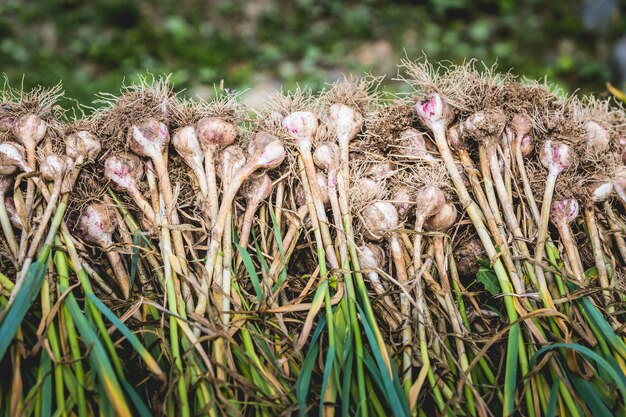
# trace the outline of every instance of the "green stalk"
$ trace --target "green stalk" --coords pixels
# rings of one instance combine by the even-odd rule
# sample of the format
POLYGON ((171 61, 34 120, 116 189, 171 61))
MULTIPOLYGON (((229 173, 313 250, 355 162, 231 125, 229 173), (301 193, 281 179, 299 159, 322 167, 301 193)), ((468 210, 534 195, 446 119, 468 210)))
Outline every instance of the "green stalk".
POLYGON ((190 417, 190 411, 188 399, 188 391, 184 377, 182 359, 179 347, 178 323, 175 315, 178 315, 178 301, 181 297, 176 293, 174 283, 173 272, 169 258, 169 254, 172 250, 169 236, 169 230, 163 226, 161 233, 161 248, 164 270, 168 307, 173 314, 169 316, 170 334, 170 347, 175 367, 180 374, 177 385, 180 403, 180 415, 184 417, 190 417))
MULTIPOLYGON (((65 402, 65 394, 63 378, 62 358, 59 341, 54 322, 51 322, 47 332, 47 337, 53 354, 55 389, 57 411, 61 416, 66 417, 67 413, 65 402)), ((48 280, 44 279, 41 290, 42 315, 45 317, 50 313, 51 304, 49 286, 48 280)))
MULTIPOLYGON (((87 404, 84 389, 86 385, 81 353, 76 329, 67 305, 63 304, 62 307, 65 328, 68 336, 71 354, 74 365, 77 383, 77 395, 78 417, 87 417, 87 404)), ((59 278, 59 288, 61 293, 65 292, 69 286, 69 271, 65 256, 62 252, 56 250, 54 261, 56 266, 56 270, 59 278)), ((54 240, 58 247, 62 244, 58 237, 54 240)))

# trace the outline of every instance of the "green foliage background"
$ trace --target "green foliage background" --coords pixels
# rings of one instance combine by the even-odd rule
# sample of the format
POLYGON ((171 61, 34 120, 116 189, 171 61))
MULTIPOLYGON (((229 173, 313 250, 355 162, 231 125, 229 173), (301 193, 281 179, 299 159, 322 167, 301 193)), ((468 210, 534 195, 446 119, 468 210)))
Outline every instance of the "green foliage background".
POLYGON ((499 68, 534 78, 547 76, 567 89, 602 92, 606 81, 620 82, 611 65, 611 48, 617 38, 626 31, 623 6, 609 17, 600 32, 589 31, 582 25, 580 1, 510 0, 346 1, 335 0, 255 1, 229 0, 1 0, 0 5, 0 72, 6 73, 12 85, 20 84, 23 74, 25 87, 37 84, 51 85, 62 79, 68 95, 84 103, 90 102, 97 91, 116 92, 123 80, 132 81, 137 73, 172 73, 175 84, 192 94, 209 95, 214 85, 224 78, 226 88, 245 89, 261 84, 293 86, 297 81, 318 89, 344 72, 387 74, 388 81, 395 73, 394 65, 405 55, 413 59, 424 53, 433 61, 445 59, 456 63, 472 56, 491 64, 497 60, 499 68))

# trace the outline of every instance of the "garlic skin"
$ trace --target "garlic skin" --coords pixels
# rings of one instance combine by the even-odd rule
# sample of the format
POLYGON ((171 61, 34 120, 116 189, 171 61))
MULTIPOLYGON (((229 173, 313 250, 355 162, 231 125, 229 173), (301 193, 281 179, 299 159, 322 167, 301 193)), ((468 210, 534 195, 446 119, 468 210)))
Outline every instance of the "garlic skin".
POLYGON ((127 142, 129 147, 135 154, 153 159, 161 159, 166 148, 170 140, 169 130, 165 124, 154 119, 150 119, 140 124, 133 125, 127 137, 127 142))
POLYGON ((272 169, 277 167, 282 163, 286 156, 286 151, 281 141, 275 136, 265 132, 258 132, 253 138, 249 146, 249 155, 248 162, 257 166, 257 168, 264 169, 272 169))
POLYGON ((346 142, 357 136, 361 130, 364 122, 363 114, 351 107, 341 103, 333 103, 328 110, 328 117, 330 122, 335 128, 339 142, 346 142))
POLYGON ((423 125, 433 130, 433 128, 437 129, 444 128, 454 119, 455 115, 454 111, 450 105, 437 93, 431 93, 421 100, 417 102, 415 106, 418 118, 423 125))
POLYGON ((493 144, 500 138, 505 130, 506 122, 506 117, 502 109, 498 108, 478 111, 469 116, 462 124, 461 133, 464 137, 470 137, 479 142, 493 144))
POLYGON ((29 150, 33 149, 44 139, 47 129, 47 124, 39 116, 32 114, 29 114, 22 116, 13 123, 13 133, 24 145, 29 150))
POLYGON ((395 206, 397 210, 399 218, 403 221, 407 219, 414 204, 414 198, 409 187, 405 186, 401 186, 396 189, 392 194, 391 201, 395 206))
POLYGON ((588 120, 583 125, 585 132, 585 138, 587 149, 597 154, 597 153, 606 152, 609 148, 611 138, 609 132, 602 126, 598 123, 592 120, 588 120))
POLYGON ((458 216, 458 212, 453 204, 447 203, 441 209, 438 213, 428 218, 424 224, 424 228, 429 231, 445 232, 454 225, 456 221, 458 216))
POLYGON ((364 230, 364 234, 367 239, 374 241, 379 241, 386 237, 388 233, 389 233, 397 228, 399 221, 397 210, 390 202, 379 201, 370 204, 363 210, 362 215, 364 230))
POLYGON ((579 213, 579 203, 574 199, 565 199, 561 200, 558 200, 553 203, 551 207, 550 215, 550 219, 553 223, 558 224, 568 224, 574 221, 578 217, 579 213))
POLYGON ((446 197, 444 192, 436 186, 429 185, 425 185, 418 190, 415 196, 416 224, 421 224, 430 217, 440 212, 446 203, 446 197))
POLYGON ((541 150, 540 155, 540 161, 545 168, 553 175, 557 175, 571 166, 573 162, 573 156, 569 145, 563 143, 559 143, 551 140, 547 140, 541 150))
POLYGON ((80 166, 86 163, 93 163, 101 150, 101 144, 89 131, 78 131, 66 137, 65 142, 65 149, 66 153, 74 162, 76 166, 80 166))
POLYGON ((9 175, 14 174, 19 167, 23 171, 28 173, 32 171, 29 167, 25 159, 25 152, 23 147, 13 142, 0 143, 0 175, 9 175))
POLYGON ((330 173, 336 171, 339 165, 339 157, 340 151, 338 145, 334 143, 325 143, 317 147, 317 148, 313 154, 313 159, 315 164, 320 168, 330 173))
POLYGON ((528 116, 518 113, 513 116, 509 124, 515 133, 517 138, 522 138, 530 134, 532 130, 532 122, 528 116))
POLYGON ((591 184, 587 186, 587 191, 590 197, 592 202, 597 203, 603 202, 609 199, 613 193, 614 189, 614 185, 612 181, 608 180, 604 181, 598 181, 591 184))
POLYGON ((533 154, 534 148, 534 141, 532 137, 528 133, 521 138, 519 146, 520 146, 520 150, 523 158, 527 158, 531 156, 533 154))
POLYGON ((396 172, 396 167, 394 163, 390 161, 385 161, 374 163, 369 165, 363 174, 364 175, 376 181, 382 181, 393 176, 396 172))
POLYGON ((70 158, 54 154, 46 156, 44 160, 40 163, 40 172, 43 179, 50 181, 61 181, 64 175, 73 165, 72 161, 70 158))
POLYGON ((319 125, 319 120, 317 116, 311 112, 303 111, 299 111, 290 114, 282 120, 282 127, 289 133, 299 146, 311 149, 311 141, 316 135, 319 125))
POLYGON ((230 145, 221 152, 220 159, 220 165, 221 169, 218 171, 224 184, 228 184, 230 181, 236 174, 246 163, 246 158, 243 151, 239 145, 230 145))
POLYGON ((112 235, 117 227, 117 220, 115 215, 112 210, 103 204, 98 203, 87 206, 81 215, 78 224, 78 228, 84 240, 91 244, 95 244, 101 247, 105 248, 112 245, 112 235))
POLYGON ((455 124, 448 129, 446 137, 451 148, 457 150, 466 148, 466 143, 462 133, 462 124, 455 124))
POLYGON ((255 207, 259 205, 262 201, 266 199, 271 195, 272 187, 272 182, 270 178, 267 174, 263 174, 259 177, 254 177, 249 179, 248 195, 245 197, 248 201, 248 205, 255 207))
POLYGON ((362 269, 367 269, 378 270, 382 269, 386 261, 385 253, 383 249, 378 245, 368 243, 358 248, 359 258, 359 264, 362 269))
POLYGON ((122 156, 123 155, 117 156, 113 155, 106 159, 104 165, 104 175, 112 184, 115 189, 121 191, 138 190, 138 181, 144 176, 143 164, 139 159, 130 155, 122 156))
POLYGON ((204 154, 202 149, 194 127, 192 126, 187 126, 178 130, 172 137, 172 144, 178 153, 189 167, 198 167, 202 168, 204 159, 204 154))
POLYGON ((613 177, 613 181, 614 189, 616 193, 620 198, 624 202, 626 202, 626 165, 620 165, 615 171, 613 177))
POLYGON ((408 128, 403 130, 398 140, 399 145, 399 152, 402 157, 415 158, 428 162, 435 162, 436 160, 429 152, 428 147, 424 138, 425 134, 414 128, 408 128))
MULTIPOLYGON (((318 188, 320 192, 320 198, 324 206, 329 206, 330 200, 327 176, 320 172, 317 172, 316 175, 318 188)), ((304 190, 301 184, 297 184, 295 191, 294 196, 297 206, 302 206, 306 204, 306 199, 305 195, 304 190)))
POLYGON ((224 148, 233 144, 238 134, 237 128, 234 124, 217 117, 204 117, 197 122, 195 128, 196 134, 203 149, 206 152, 218 146, 224 148))

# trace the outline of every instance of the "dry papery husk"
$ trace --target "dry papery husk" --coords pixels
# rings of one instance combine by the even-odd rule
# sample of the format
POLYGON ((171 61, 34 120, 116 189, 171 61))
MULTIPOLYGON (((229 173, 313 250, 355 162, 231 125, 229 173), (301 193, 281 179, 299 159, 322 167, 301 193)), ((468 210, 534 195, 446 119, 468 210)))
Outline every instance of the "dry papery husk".
POLYGON ((64 91, 61 83, 49 88, 39 86, 27 91, 21 86, 17 88, 11 87, 6 76, 3 89, 0 93, 0 143, 8 141, 17 141, 12 129, 13 123, 23 116, 31 114, 38 116, 46 123, 46 136, 38 148, 46 153, 60 149, 64 139, 65 117, 66 112, 59 103, 64 97, 64 91))

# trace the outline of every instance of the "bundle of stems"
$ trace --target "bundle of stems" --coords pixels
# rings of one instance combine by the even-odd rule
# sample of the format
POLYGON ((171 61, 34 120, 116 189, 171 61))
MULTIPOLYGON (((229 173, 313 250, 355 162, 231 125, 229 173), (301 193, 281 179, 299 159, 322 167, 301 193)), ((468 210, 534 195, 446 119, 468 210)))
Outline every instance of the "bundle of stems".
POLYGON ((384 95, 377 78, 343 78, 317 95, 306 89, 272 95, 263 109, 247 109, 233 92, 219 90, 210 101, 179 97, 166 77, 147 77, 113 95, 98 95, 94 114, 69 117, 57 104, 63 96, 60 86, 26 92, 5 87, 0 108, 0 363, 8 377, 0 382, 0 408, 9 415, 175 415, 474 416, 620 415, 626 412, 626 341, 624 331, 626 240, 626 172, 621 134, 626 126, 624 110, 610 101, 589 97, 568 97, 544 84, 522 81, 471 61, 457 66, 439 66, 423 61, 401 63, 398 79, 413 92, 399 96, 384 95))

